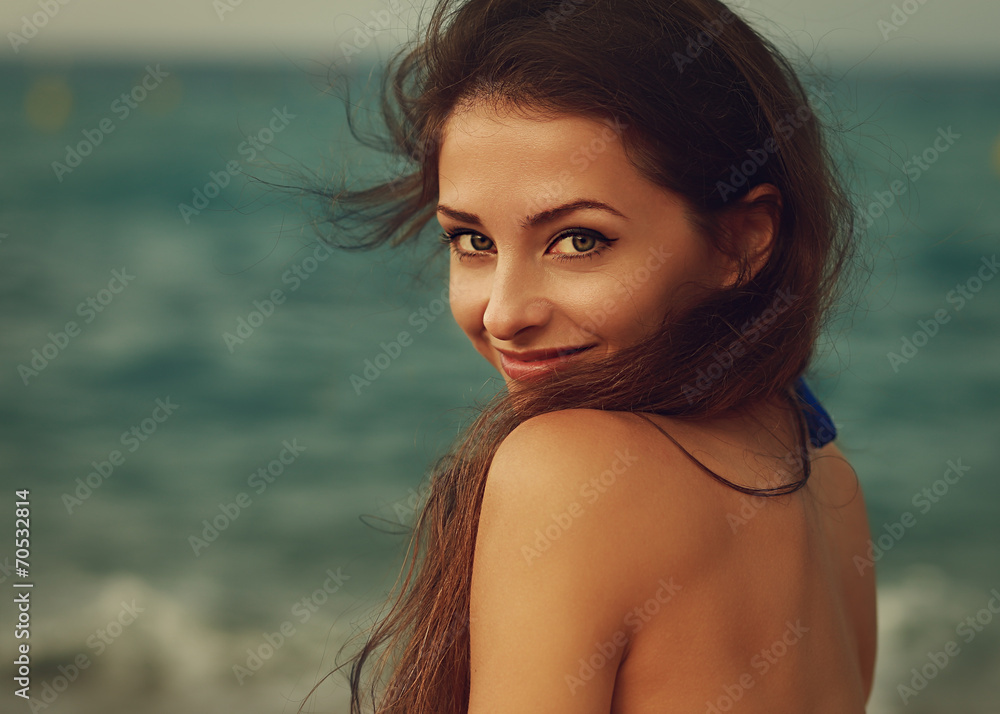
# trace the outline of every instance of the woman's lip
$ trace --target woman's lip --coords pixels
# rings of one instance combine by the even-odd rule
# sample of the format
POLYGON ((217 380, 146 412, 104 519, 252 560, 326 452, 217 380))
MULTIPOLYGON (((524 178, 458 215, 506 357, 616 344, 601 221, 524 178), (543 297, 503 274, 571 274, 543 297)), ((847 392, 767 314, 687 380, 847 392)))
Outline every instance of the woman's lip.
POLYGON ((528 379, 543 375, 557 365, 573 359, 589 350, 595 345, 590 345, 570 354, 534 361, 522 361, 511 357, 499 351, 502 368, 509 377, 516 380, 528 379))

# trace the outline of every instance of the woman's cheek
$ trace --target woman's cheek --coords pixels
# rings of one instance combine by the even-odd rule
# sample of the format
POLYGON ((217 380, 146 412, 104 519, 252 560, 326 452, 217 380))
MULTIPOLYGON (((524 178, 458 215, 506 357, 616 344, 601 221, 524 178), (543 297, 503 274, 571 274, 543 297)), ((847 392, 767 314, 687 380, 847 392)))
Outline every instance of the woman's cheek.
POLYGON ((471 329, 478 332, 477 326, 470 323, 478 322, 481 324, 481 317, 485 309, 486 296, 480 296, 481 291, 477 290, 475 281, 467 277, 457 277, 453 274, 449 281, 448 299, 451 312, 456 322, 462 329, 467 331, 471 329))

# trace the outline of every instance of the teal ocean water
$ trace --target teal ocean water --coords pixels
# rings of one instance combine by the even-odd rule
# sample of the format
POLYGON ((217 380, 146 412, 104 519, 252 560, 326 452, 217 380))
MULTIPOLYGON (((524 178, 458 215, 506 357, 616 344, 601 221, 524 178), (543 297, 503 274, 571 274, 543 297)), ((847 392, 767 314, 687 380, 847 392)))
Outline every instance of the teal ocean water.
MULTIPOLYGON (((322 90, 321 78, 294 68, 186 65, 80 65, 0 67, 0 292, 0 462, 6 539, 0 548, 4 588, 14 582, 13 492, 30 488, 32 706, 10 695, 15 641, 4 631, 4 712, 289 712, 331 666, 339 647, 371 618, 397 574, 407 542, 390 525, 407 521, 426 467, 500 382, 453 322, 442 295, 445 261, 415 277, 420 252, 320 253, 300 202, 246 179, 244 172, 275 177, 273 166, 307 167, 326 177, 344 169, 356 180, 391 169, 393 161, 355 150, 345 127, 342 104, 322 90), (406 329, 413 340, 396 351, 390 344, 406 329), (356 387, 369 362, 380 366, 356 387)), ((829 81, 832 106, 867 226, 867 280, 820 346, 811 384, 836 421, 840 446, 859 473, 868 500, 879 584, 880 648, 871 714, 1000 711, 1000 614, 988 610, 1000 582, 1000 419, 1000 278, 996 279, 1000 226, 1000 75, 855 70, 829 81)), ((316 702, 328 711, 344 711, 345 679, 338 673, 319 689, 316 702)), ((372 96, 375 85, 362 74, 353 97, 372 96)), ((4 596, 4 623, 16 613, 4 596)))

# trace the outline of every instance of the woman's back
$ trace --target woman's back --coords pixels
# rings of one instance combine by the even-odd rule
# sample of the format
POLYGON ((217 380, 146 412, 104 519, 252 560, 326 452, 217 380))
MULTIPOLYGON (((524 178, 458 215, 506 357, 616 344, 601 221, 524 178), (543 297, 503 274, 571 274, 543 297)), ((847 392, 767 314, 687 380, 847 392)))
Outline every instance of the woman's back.
MULTIPOLYGON (((627 628, 631 631, 629 646, 617 671, 612 713, 642 714, 676 707, 676 711, 727 712, 738 706, 742 712, 863 712, 871 686, 875 649, 875 589, 872 568, 859 572, 853 556, 865 554, 870 533, 861 490, 853 471, 833 442, 815 452, 807 486, 789 495, 767 498, 746 495, 713 480, 679 448, 636 415, 617 414, 634 426, 631 447, 638 454, 650 454, 671 475, 641 469, 649 497, 642 517, 648 518, 648 562, 667 562, 677 548, 675 527, 656 528, 656 512, 675 512, 680 499, 686 512, 697 513, 697 525, 690 529, 703 560, 698 567, 685 567, 668 600, 651 585, 659 581, 670 584, 670 574, 654 569, 647 575, 652 599, 641 605, 627 628)), ((648 415, 706 466, 730 481, 757 488, 774 484, 774 473, 794 473, 795 424, 787 416, 777 418, 780 428, 752 431, 744 420, 708 425, 648 415), (769 456, 744 458, 744 450, 769 456)))

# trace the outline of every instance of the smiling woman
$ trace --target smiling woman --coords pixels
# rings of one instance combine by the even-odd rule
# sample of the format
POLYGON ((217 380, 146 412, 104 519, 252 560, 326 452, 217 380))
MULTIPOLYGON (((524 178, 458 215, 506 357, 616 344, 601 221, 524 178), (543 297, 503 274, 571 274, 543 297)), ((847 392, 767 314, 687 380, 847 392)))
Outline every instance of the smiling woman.
MULTIPOLYGON (((608 144, 586 167, 558 181, 568 170, 575 147, 588 145, 607 128, 601 123, 579 116, 498 116, 489 106, 478 105, 452 116, 444 128, 439 159, 439 218, 454 256, 450 273, 452 313, 477 350, 510 381, 540 376, 546 368, 574 359, 594 360, 640 341, 662 323, 667 307, 691 298, 695 291, 725 282, 723 262, 687 217, 683 202, 641 176, 631 165, 619 142, 608 144), (640 286, 626 289, 621 306, 604 306, 642 268, 651 255, 665 255, 654 278, 649 274, 640 286), (537 214, 522 216, 540 192, 557 181, 562 203, 537 214), (479 213, 456 206, 483 206, 479 213), (594 317, 603 311, 605 317, 597 327, 594 317)), ((756 232, 744 231, 744 239, 765 251, 773 230, 762 222, 756 232)), ((762 196, 770 187, 759 187, 754 196, 762 196)))
POLYGON ((435 467, 414 529, 408 568, 392 608, 351 661, 352 712, 361 712, 364 663, 384 646, 370 681, 375 711, 438 714, 730 711, 738 700, 744 712, 863 712, 871 686, 875 647, 874 573, 857 573, 851 559, 865 551, 870 533, 858 480, 834 443, 834 426, 802 380, 826 315, 840 294, 853 249, 852 209, 834 172, 815 111, 794 70, 773 46, 718 0, 548 2, 544 0, 440 0, 418 45, 397 55, 384 80, 383 112, 393 152, 411 161, 412 172, 361 191, 313 189, 327 204, 336 246, 361 250, 418 239, 436 215, 449 256, 451 313, 478 353, 498 370, 508 387, 488 404, 435 467), (350 226, 364 229, 360 240, 345 239, 350 226))

